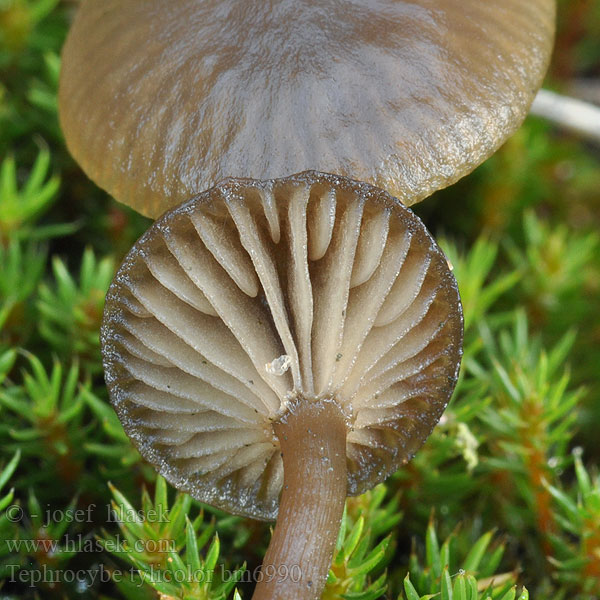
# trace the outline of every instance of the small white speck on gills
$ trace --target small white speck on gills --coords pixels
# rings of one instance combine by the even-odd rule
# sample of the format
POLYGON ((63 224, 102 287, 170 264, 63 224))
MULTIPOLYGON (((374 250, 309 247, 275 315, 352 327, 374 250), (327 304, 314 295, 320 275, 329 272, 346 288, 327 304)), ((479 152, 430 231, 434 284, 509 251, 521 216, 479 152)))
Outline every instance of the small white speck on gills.
POLYGON ((265 365, 266 372, 272 375, 277 376, 281 376, 285 374, 290 367, 292 361, 289 355, 284 354, 270 362, 265 365))

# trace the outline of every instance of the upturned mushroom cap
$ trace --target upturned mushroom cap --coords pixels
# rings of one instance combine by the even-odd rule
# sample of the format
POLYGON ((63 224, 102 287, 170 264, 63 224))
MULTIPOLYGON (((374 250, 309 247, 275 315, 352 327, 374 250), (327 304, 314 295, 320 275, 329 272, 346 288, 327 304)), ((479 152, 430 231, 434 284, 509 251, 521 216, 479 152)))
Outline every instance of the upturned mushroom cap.
POLYGON ((549 62, 554 26, 555 0, 275 0, 87 0, 81 6, 64 48, 59 96, 61 122, 68 147, 88 175, 115 198, 153 218, 228 176, 268 179, 308 169, 338 173, 379 185, 409 205, 464 176, 495 151, 524 119, 549 62))
POLYGON ((107 382, 112 401, 125 428, 140 451, 170 482, 201 500, 236 513, 261 518, 275 518, 283 479, 283 464, 273 426, 301 403, 335 402, 342 409, 346 425, 348 492, 356 495, 378 483, 411 458, 430 433, 450 398, 457 376, 462 344, 462 314, 456 283, 443 254, 417 217, 389 194, 370 185, 331 175, 308 172, 286 178, 261 182, 248 179, 228 179, 161 217, 141 238, 124 261, 109 290, 101 336, 107 382))

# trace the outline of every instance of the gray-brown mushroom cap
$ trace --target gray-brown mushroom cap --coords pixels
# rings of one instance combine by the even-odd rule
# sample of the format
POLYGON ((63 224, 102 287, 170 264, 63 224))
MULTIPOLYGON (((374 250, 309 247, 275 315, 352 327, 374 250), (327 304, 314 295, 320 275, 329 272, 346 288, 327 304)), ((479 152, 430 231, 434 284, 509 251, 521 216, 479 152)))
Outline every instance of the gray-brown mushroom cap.
POLYGON ((379 185, 408 205, 459 179, 492 154, 523 120, 548 65, 553 35, 555 7, 553 0, 313 0, 243 0, 87 0, 81 5, 64 48, 59 95, 61 122, 70 151, 90 177, 120 201, 153 218, 228 176, 268 179, 309 169, 338 173, 379 185))
POLYGON ((448 402, 456 380, 462 349, 462 313, 455 280, 441 251, 414 213, 376 187, 335 176, 309 172, 283 179, 263 181, 229 179, 161 217, 136 244, 117 273, 108 293, 101 336, 107 384, 111 399, 126 430, 140 451, 170 482, 199 499, 233 512, 260 518, 276 517, 283 478, 283 464, 276 429, 302 403, 335 403, 344 419, 348 493, 359 494, 382 480, 411 458, 432 430, 448 402))

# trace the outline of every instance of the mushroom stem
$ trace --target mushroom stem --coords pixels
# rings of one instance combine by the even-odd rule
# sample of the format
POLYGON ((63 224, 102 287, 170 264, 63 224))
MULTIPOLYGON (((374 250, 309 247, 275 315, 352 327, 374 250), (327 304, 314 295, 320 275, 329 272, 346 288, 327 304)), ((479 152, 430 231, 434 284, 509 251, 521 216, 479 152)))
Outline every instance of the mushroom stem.
POLYGON ((299 402, 289 410, 283 418, 273 426, 280 443, 284 468, 284 481, 277 523, 262 566, 262 579, 257 585, 252 600, 314 600, 320 598, 325 585, 342 517, 347 487, 346 454, 346 423, 341 409, 334 401, 299 402))

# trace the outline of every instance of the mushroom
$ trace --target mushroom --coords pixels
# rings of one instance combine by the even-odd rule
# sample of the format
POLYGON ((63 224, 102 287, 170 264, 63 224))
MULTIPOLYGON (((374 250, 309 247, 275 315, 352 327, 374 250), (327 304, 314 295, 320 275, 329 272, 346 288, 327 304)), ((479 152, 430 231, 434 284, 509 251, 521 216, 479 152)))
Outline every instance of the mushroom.
POLYGON ((101 335, 107 383, 112 400, 127 432, 141 452, 175 486, 204 501, 239 514, 270 520, 279 514, 255 600, 318 598, 323 588, 347 494, 358 494, 379 482, 412 457, 440 417, 455 384, 461 352, 462 316, 456 283, 441 251, 408 206, 465 175, 499 147, 523 120, 548 64, 554 28, 554 0, 370 0, 366 1, 86 0, 79 10, 64 49, 59 95, 60 120, 71 152, 91 178, 119 200, 154 218, 166 212, 133 247, 110 288, 101 335), (281 567, 296 570, 279 583, 281 567))
POLYGON ((198 499, 234 513, 269 520, 279 515, 254 599, 318 599, 324 587, 347 494, 357 495, 382 481, 413 456, 441 416, 456 382, 462 347, 462 314, 456 283, 442 252, 414 213, 383 190, 339 176, 307 172, 285 178, 263 181, 230 178, 165 214, 151 226, 126 257, 108 292, 101 335, 107 384, 114 407, 134 444, 168 481, 198 499))
POLYGON ((553 0, 359 0, 337 1, 279 0, 87 0, 81 5, 65 45, 59 93, 61 122, 68 147, 88 175, 115 198, 154 218, 228 176, 268 179, 310 169, 337 173, 378 185, 408 205, 459 179, 492 154, 523 120, 545 73, 552 45, 555 5, 553 0))

